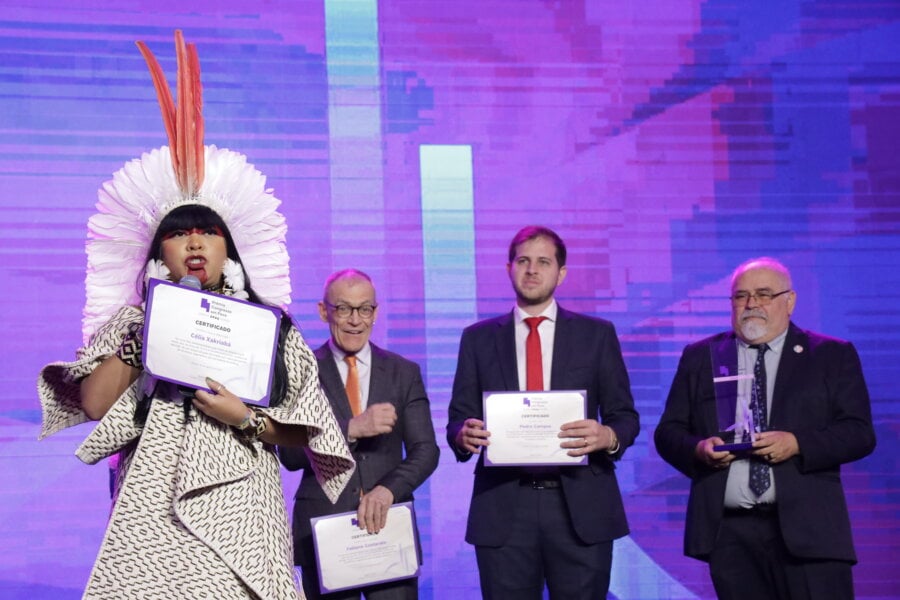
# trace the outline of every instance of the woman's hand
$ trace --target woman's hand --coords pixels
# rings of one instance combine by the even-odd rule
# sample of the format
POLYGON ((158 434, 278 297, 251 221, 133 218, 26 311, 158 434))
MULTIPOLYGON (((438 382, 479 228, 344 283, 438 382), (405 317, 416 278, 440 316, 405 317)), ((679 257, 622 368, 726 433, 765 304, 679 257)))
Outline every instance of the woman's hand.
POLYGON ((206 377, 206 382, 212 393, 200 389, 195 392, 194 406, 206 415, 227 425, 236 427, 244 423, 251 413, 251 409, 244 404, 238 397, 226 389, 224 385, 206 377))
MULTIPOLYGON (((207 384, 213 393, 202 390, 195 391, 194 406, 208 416, 232 427, 239 427, 247 424, 253 415, 253 411, 247 406, 235 395, 229 391, 221 383, 206 377, 207 384)), ((307 426, 299 425, 285 425, 277 423, 262 413, 258 413, 259 418, 266 420, 265 431, 259 436, 259 440, 266 443, 293 446, 304 446, 308 444, 307 426)))

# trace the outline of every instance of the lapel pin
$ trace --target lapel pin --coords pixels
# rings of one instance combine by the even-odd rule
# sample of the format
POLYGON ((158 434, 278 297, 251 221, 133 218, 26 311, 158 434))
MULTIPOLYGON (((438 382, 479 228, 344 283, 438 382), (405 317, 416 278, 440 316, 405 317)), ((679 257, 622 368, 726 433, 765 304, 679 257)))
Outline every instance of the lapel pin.
POLYGON ((798 354, 802 353, 804 350, 803 346, 802 346, 798 344, 793 347, 794 352, 798 354))

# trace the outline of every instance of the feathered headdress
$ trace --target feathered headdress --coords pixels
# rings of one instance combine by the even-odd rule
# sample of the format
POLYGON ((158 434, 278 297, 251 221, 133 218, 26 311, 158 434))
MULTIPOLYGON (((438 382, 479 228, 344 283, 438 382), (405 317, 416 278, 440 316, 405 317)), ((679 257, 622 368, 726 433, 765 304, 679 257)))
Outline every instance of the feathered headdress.
POLYGON ((284 308, 289 304, 291 293, 287 252, 285 244, 286 220, 277 210, 280 202, 265 185, 265 177, 249 163, 244 155, 225 149, 203 145, 202 95, 199 61, 195 45, 185 43, 181 31, 175 31, 177 63, 177 103, 173 98, 158 61, 142 41, 137 44, 149 67, 162 113, 169 144, 128 162, 98 190, 97 213, 88 220, 86 296, 82 332, 86 340, 123 305, 141 303, 138 282, 150 244, 161 221, 174 208, 187 204, 199 204, 214 210, 227 225, 256 293, 267 302, 284 308))

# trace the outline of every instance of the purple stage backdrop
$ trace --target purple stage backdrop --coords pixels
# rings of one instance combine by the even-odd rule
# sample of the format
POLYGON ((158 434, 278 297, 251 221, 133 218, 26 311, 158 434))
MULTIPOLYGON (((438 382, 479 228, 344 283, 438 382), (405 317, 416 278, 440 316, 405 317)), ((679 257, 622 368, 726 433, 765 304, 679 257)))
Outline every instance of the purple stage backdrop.
MULTIPOLYGON (((705 565, 681 556, 687 481, 657 457, 651 439, 682 347, 729 325, 728 278, 733 266, 752 255, 774 255, 793 269, 798 297, 796 323, 855 342, 869 383, 879 444, 875 454, 843 470, 860 562, 854 571, 858 598, 900 598, 900 483, 897 460, 900 269, 900 4, 895 0, 703 0, 350 0, 178 1, 24 0, 0 5, 0 278, 8 283, 0 311, 2 378, 0 385, 0 598, 78 599, 102 537, 109 506, 105 465, 83 466, 72 453, 90 427, 85 424, 38 443, 37 371, 47 362, 72 358, 81 338, 86 225, 100 185, 126 161, 166 142, 151 80, 133 40, 146 40, 171 77, 175 71, 172 36, 178 27, 198 46, 203 73, 208 142, 245 153, 269 178, 289 223, 294 313, 313 346, 328 335, 314 310, 324 279, 334 269, 355 266, 373 275, 382 307, 374 340, 422 364, 443 451, 439 469, 415 497, 424 546, 422 598, 478 597, 474 552, 463 540, 473 464, 457 465, 442 439, 459 335, 465 324, 512 308, 504 252, 516 229, 535 222, 555 228, 570 246, 569 276, 558 292, 562 306, 610 319, 618 326, 643 431, 618 467, 632 533, 616 543, 611 594, 618 599, 712 598, 705 565)), ((285 474, 287 497, 297 482, 296 474, 285 474)))

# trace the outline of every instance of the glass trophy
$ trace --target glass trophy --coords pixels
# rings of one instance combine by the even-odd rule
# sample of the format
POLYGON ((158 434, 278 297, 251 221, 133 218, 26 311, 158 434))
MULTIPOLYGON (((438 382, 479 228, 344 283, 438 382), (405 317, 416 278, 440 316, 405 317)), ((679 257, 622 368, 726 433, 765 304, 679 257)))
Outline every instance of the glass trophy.
POLYGON ((718 431, 717 435, 726 443, 714 446, 714 451, 742 452, 750 450, 758 432, 751 407, 752 393, 755 383, 753 374, 742 374, 738 372, 736 353, 730 353, 727 362, 711 348, 718 431))

